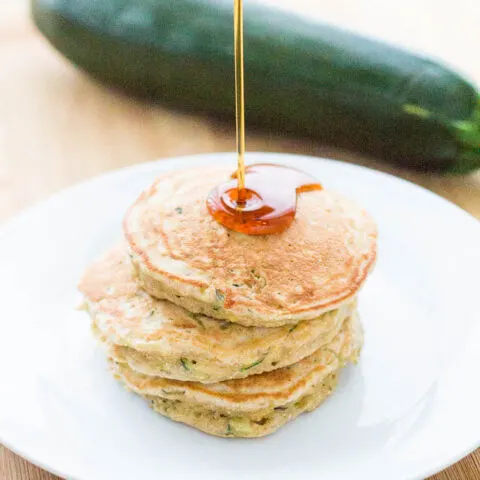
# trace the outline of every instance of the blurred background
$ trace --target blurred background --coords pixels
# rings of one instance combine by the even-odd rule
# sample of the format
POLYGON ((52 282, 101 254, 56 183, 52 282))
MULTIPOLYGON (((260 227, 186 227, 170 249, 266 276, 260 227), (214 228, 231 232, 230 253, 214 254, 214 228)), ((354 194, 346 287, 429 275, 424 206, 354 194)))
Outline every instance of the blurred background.
MULTIPOLYGON (((74 67, 40 35, 30 20, 28 2, 23 0, 0 0, 0 222, 7 220, 23 208, 67 186, 110 170, 155 159, 190 154, 235 150, 235 133, 233 124, 134 99, 98 83, 74 67)), ((480 83, 480 62, 476 51, 480 41, 480 3, 476 0, 439 1, 435 0, 301 0, 262 0, 277 8, 290 10, 424 54, 446 63, 478 87, 480 83)), ((302 139, 249 128, 247 115, 247 150, 268 151, 324 156, 364 165, 400 176, 439 193, 480 219, 480 171, 460 176, 416 172, 361 155, 332 148, 315 139, 302 139)), ((50 479, 54 477, 32 466, 0 445, 0 479, 50 479)), ((480 480, 480 455, 478 451, 433 479, 480 480)))

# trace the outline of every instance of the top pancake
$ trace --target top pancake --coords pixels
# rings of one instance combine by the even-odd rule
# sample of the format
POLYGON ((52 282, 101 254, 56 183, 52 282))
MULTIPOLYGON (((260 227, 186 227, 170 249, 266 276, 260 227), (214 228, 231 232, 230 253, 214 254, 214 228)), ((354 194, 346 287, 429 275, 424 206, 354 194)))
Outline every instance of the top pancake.
POLYGON ((124 230, 131 258, 145 289, 153 296, 170 300, 193 312, 250 326, 277 326, 314 318, 352 300, 372 269, 376 255, 376 226, 367 213, 353 202, 336 193, 326 190, 303 193, 298 196, 296 216, 292 224, 284 233, 262 236, 250 236, 229 230, 214 220, 206 209, 206 198, 213 187, 229 178, 231 167, 204 167, 178 171, 161 176, 138 199, 125 215, 124 230))

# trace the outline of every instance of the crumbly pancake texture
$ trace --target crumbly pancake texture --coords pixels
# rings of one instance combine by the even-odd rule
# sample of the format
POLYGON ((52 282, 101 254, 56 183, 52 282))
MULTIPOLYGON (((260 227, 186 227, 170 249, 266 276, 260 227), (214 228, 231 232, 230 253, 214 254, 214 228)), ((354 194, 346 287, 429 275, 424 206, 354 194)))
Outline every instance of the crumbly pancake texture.
POLYGON ((310 394, 304 396, 301 400, 263 412, 251 414, 228 415, 198 406, 191 406, 180 401, 170 400, 160 397, 145 396, 155 411, 175 421, 184 423, 212 435, 223 437, 235 437, 252 438, 265 436, 274 432, 288 422, 294 419, 302 413, 313 411, 332 393, 337 384, 339 374, 333 373, 328 376, 312 390, 310 394))
POLYGON ((178 306, 166 301, 153 298, 140 288, 133 274, 125 247, 119 246, 114 248, 87 270, 79 285, 80 291, 84 294, 86 305, 92 317, 94 332, 106 345, 111 356, 121 359, 137 372, 152 376, 159 376, 172 379, 213 383, 235 378, 240 378, 288 366, 308 356, 333 339, 339 332, 346 318, 355 311, 355 302, 344 305, 315 319, 274 328, 248 327, 225 321, 215 320, 200 314, 193 314, 178 306))
POLYGON ((143 396, 149 400, 156 411, 173 419, 193 426, 208 433, 221 436, 254 437, 269 434, 304 411, 310 411, 317 407, 331 392, 336 382, 338 371, 349 361, 355 362, 363 342, 363 334, 358 318, 354 314, 346 322, 334 340, 310 356, 291 366, 258 375, 253 375, 243 379, 231 380, 214 384, 204 384, 196 382, 185 382, 143 375, 134 371, 119 358, 111 359, 113 375, 129 389, 143 396))
POLYGON ((183 170, 163 175, 139 197, 124 217, 124 230, 133 264, 146 291, 157 298, 167 299, 192 312, 245 325, 270 327, 296 323, 302 320, 311 319, 351 301, 366 279, 375 262, 377 229, 371 217, 355 203, 338 194, 328 190, 302 193, 298 196, 296 216, 291 226, 283 233, 263 236, 251 236, 229 230, 213 220, 206 207, 206 200, 210 189, 229 178, 230 167, 208 167, 183 170))

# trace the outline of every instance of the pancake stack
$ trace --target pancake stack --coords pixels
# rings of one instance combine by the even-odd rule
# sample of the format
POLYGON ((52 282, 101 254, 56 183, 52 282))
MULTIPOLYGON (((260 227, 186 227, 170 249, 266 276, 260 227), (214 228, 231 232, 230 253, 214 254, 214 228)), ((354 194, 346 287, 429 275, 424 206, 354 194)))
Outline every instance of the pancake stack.
POLYGON ((356 309, 356 296, 374 265, 376 254, 376 226, 364 210, 342 196, 325 190, 299 194, 295 220, 288 230, 278 235, 250 236, 226 229, 209 215, 204 201, 212 188, 227 179, 230 172, 227 168, 214 167, 179 171, 163 175, 139 197, 126 214, 124 221, 125 242, 113 248, 87 270, 79 285, 92 320, 93 332, 105 347, 113 374, 127 388, 147 399, 156 412, 214 435, 226 437, 257 437, 271 433, 300 414, 315 409, 335 388, 340 370, 349 362, 356 362, 363 342, 363 335, 356 309))

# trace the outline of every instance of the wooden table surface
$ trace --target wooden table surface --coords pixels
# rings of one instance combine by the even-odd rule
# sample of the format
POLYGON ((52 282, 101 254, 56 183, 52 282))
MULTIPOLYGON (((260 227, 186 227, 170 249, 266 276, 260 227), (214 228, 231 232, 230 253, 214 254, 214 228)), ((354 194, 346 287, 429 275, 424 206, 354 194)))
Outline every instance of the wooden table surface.
MULTIPOLYGON (((4 221, 23 208, 67 186, 106 171, 158 158, 197 153, 234 150, 234 132, 231 127, 161 108, 138 103, 101 87, 76 70, 50 48, 30 24, 25 3, 21 0, 1 0, 0 10, 0 221, 4 221)), ((480 63, 474 53, 480 45, 480 14, 477 0, 458 0, 454 2, 440 2, 436 0, 385 2, 378 0, 338 0, 334 2, 317 0, 315 14, 328 20, 442 57, 453 64, 480 84, 480 63)), ((480 173, 464 177, 443 178, 396 170, 368 159, 327 149, 312 142, 298 141, 249 132, 247 149, 328 156, 366 165, 396 174, 426 187, 449 199, 480 218, 480 173)), ((25 480, 50 480, 56 477, 32 465, 0 445, 0 479, 25 480)), ((432 478, 439 480, 480 480, 480 449, 473 454, 432 478)), ((308 9, 310 0, 295 0, 299 8, 308 9)), ((287 4, 290 0, 274 0, 279 4, 287 4)))

